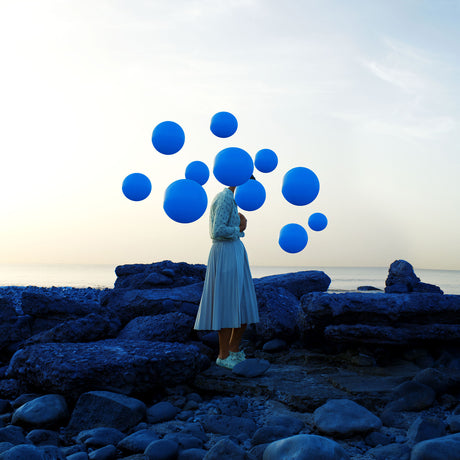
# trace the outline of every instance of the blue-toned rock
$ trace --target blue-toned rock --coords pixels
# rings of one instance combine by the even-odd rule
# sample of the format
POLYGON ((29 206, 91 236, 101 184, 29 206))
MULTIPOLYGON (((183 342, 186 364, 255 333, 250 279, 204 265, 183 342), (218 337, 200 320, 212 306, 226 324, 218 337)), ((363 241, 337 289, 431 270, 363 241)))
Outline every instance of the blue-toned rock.
POLYGON ((161 439, 163 440, 154 441, 148 446, 144 453, 148 460, 176 460, 179 450, 177 443, 169 440, 165 440, 161 439))
POLYGON ((394 412, 409 411, 419 411, 430 407, 436 399, 436 394, 433 389, 425 385, 412 381, 404 382, 395 389, 392 395, 393 401, 386 406, 386 409, 394 412))
POLYGON ((153 424, 168 421, 174 419, 180 410, 172 404, 165 401, 163 401, 158 403, 147 409, 147 421, 153 424))
POLYGON ((445 424, 441 421, 433 417, 425 417, 419 416, 414 422, 411 426, 408 431, 408 438, 412 443, 416 444, 423 441, 430 439, 442 437, 446 435, 446 428, 445 424))
POLYGON ((253 359, 247 359, 237 364, 231 371, 235 374, 243 377, 250 378, 257 377, 265 373, 269 368, 270 364, 267 360, 259 359, 251 358, 253 359))
POLYGON ((42 450, 37 447, 30 445, 17 445, 6 451, 0 454, 0 460, 47 460, 42 450))
POLYGON ((117 451, 115 446, 111 445, 108 445, 90 452, 88 456, 90 460, 115 460, 117 457, 117 451))
POLYGON ((252 419, 228 415, 208 415, 203 418, 202 422, 205 429, 208 432, 237 437, 242 434, 243 434, 249 438, 252 437, 258 427, 252 419))
POLYGON ((159 440, 158 434, 152 429, 143 429, 133 433, 130 435, 125 437, 118 443, 117 448, 124 452, 129 453, 143 453, 150 443, 154 441, 159 440))
POLYGON ((330 460, 349 460, 350 457, 340 445, 334 441, 324 437, 315 435, 298 435, 276 441, 268 445, 263 456, 263 460, 309 460, 313 459, 330 460))
POLYGON ((460 457, 460 434, 453 434, 451 435, 424 441, 417 444, 413 447, 411 455, 411 460, 458 460, 460 457))
POLYGON ((208 452, 205 456, 203 460, 246 460, 246 455, 243 449, 228 438, 224 438, 215 444, 208 452))
POLYGON ((69 412, 65 398, 60 395, 52 394, 36 398, 26 403, 20 407, 13 413, 12 420, 13 424, 27 427, 42 428, 47 428, 58 427, 67 422, 69 417, 69 412))
POLYGON ((125 437, 123 433, 119 430, 114 428, 104 427, 101 427, 88 430, 81 431, 76 438, 76 441, 83 444, 88 447, 93 448, 97 448, 106 446, 110 444, 116 445, 125 437))
POLYGON ((361 406, 353 401, 345 399, 335 399, 328 402, 314 411, 314 420, 315 424, 322 433, 329 435, 336 435, 345 437, 358 433, 364 433, 375 430, 379 430, 383 424, 380 419, 365 408, 361 406))
POLYGON ((370 449, 367 453, 372 455, 376 460, 407 460, 412 459, 411 454, 411 448, 407 444, 393 443, 385 446, 381 446, 370 449))

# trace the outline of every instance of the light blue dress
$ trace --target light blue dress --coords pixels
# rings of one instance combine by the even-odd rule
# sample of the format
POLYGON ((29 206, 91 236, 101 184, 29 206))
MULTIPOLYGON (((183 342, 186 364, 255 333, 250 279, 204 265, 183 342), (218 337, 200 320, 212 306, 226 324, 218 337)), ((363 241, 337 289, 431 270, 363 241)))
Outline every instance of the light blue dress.
POLYGON ((219 330, 223 328, 237 328, 244 324, 257 323, 259 318, 256 295, 245 248, 240 239, 245 234, 239 231, 240 220, 237 207, 231 190, 226 188, 214 198, 211 205, 210 212, 209 228, 212 241, 212 246, 210 251, 202 296, 194 328, 198 330, 219 330))

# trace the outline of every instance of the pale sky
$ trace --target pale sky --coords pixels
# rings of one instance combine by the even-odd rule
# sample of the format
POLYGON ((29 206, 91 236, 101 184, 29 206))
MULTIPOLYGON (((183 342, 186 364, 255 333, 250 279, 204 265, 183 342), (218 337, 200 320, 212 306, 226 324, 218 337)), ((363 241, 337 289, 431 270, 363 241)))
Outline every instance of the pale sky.
MULTIPOLYGON (((214 156, 224 147, 241 147, 253 156, 260 148, 271 148, 280 160, 274 173, 255 175, 266 188, 267 200, 260 210, 245 213, 249 224, 244 241, 252 265, 317 266, 388 266, 394 259, 406 259, 418 268, 460 269, 460 0, 83 0, 0 0, 0 42, 2 70, 0 74, 1 167, 0 172, 0 263, 149 263, 166 259, 205 264, 209 253, 208 212, 197 222, 181 225, 169 219, 162 209, 164 191, 171 182, 183 178, 187 163, 201 159, 212 170, 214 156), (283 175, 295 166, 310 167, 318 176, 321 187, 318 198, 306 207, 288 204, 280 194, 283 175), (330 223, 324 232, 309 232, 308 246, 299 254, 287 254, 277 245, 280 228, 290 222, 307 226, 308 216, 323 211, 330 223), (165 119, 179 123, 185 131, 185 145, 179 153, 167 157, 155 151, 150 141, 153 128, 165 119), (129 202, 120 191, 123 179, 132 172, 145 173, 153 183, 152 194, 143 202, 129 202), (234 137, 217 139, 209 129, 210 119, 218 111, 230 111, 240 123, 234 137)), ((223 188, 212 175, 205 187, 209 201, 223 188)))

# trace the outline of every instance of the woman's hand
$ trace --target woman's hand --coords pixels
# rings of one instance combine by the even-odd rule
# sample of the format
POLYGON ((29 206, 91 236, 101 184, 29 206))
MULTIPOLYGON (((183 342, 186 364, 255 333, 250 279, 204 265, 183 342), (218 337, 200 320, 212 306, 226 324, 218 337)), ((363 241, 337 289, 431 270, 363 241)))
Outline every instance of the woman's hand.
POLYGON ((239 213, 240 220, 240 224, 239 229, 240 227, 240 232, 244 232, 247 226, 247 220, 243 214, 239 213))

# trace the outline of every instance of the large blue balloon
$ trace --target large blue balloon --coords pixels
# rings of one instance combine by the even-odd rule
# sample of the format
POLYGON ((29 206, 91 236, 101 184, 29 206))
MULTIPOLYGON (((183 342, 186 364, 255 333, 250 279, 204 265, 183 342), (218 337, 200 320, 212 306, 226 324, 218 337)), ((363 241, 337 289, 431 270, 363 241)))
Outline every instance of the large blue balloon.
POLYGON ((308 224, 311 229, 315 231, 321 231, 325 229, 327 227, 328 221, 327 217, 324 214, 320 213, 314 213, 309 217, 308 224))
POLYGON ((234 115, 228 112, 218 112, 212 117, 211 122, 210 128, 213 134, 221 138, 227 138, 231 136, 236 132, 238 125, 237 120, 234 115))
POLYGON ((286 252, 291 253, 297 253, 301 251, 306 247, 308 240, 308 236, 306 231, 303 227, 298 224, 291 223, 286 225, 281 229, 279 237, 279 244, 282 249, 286 252))
POLYGON ((289 203, 299 206, 307 205, 308 204, 315 200, 319 192, 320 186, 319 181, 315 173, 309 169, 304 167, 297 167, 288 171, 284 176, 282 188, 282 194, 289 203))
POLYGON ((127 176, 124 180, 122 186, 122 190, 124 195, 129 199, 133 201, 141 201, 148 197, 150 193, 152 188, 151 183, 148 177, 143 174, 139 173, 134 173, 127 176))
POLYGON ((276 154, 273 150, 267 149, 263 149, 258 151, 255 157, 255 166, 260 172, 267 173, 272 172, 276 168, 278 163, 278 159, 276 154))
POLYGON ((185 174, 186 179, 190 179, 196 181, 201 185, 203 185, 208 181, 210 173, 209 174, 209 169, 206 164, 200 161, 193 161, 188 165, 186 169, 185 174))
POLYGON ((214 175, 218 181, 227 186, 240 186, 250 179, 254 169, 254 165, 252 159, 248 153, 242 149, 235 147, 230 147, 220 151, 215 158, 213 170, 214 175))
POLYGON ((235 195, 235 200, 238 206, 242 209, 248 211, 253 211, 258 209, 264 204, 266 197, 266 192, 264 187, 261 183, 256 180, 248 180, 247 182, 236 188, 235 195))
POLYGON ((163 207, 167 215, 173 220, 180 223, 190 223, 199 219, 204 213, 207 207, 207 196, 205 191, 199 183, 193 180, 187 179, 181 179, 174 182, 166 188, 163 207))
POLYGON ((176 153, 183 147, 185 140, 185 135, 183 130, 180 125, 171 121, 164 121, 155 127, 152 134, 152 143, 157 151, 163 154, 168 155, 176 153))

